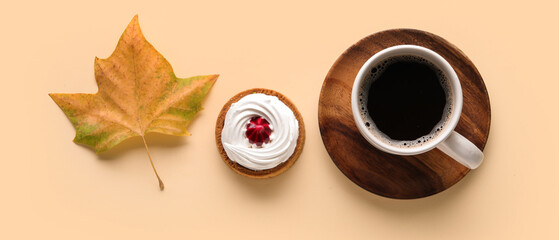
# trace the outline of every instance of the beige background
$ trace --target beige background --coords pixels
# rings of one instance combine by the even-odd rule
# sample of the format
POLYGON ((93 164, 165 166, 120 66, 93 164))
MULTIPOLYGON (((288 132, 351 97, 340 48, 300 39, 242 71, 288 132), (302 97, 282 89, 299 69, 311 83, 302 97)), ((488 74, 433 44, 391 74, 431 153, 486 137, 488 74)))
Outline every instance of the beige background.
POLYGON ((449 1, 337 1, 269 3, 236 1, 141 1, 53 1, 14 1, 3 3, 0 12, 1 124, 0 239, 174 239, 221 238, 226 239, 287 238, 336 239, 344 237, 355 239, 558 239, 559 189, 557 148, 558 124, 558 4, 540 1, 511 2, 469 1, 460 4, 449 1), (484 164, 447 191, 424 199, 406 201, 383 198, 362 190, 346 178, 331 161, 320 139, 317 117, 318 98, 323 79, 336 58, 354 42, 377 31, 399 27, 416 28, 432 32, 452 42, 468 55, 482 74, 490 94, 492 110, 492 124, 484 164), (222 74, 204 103, 205 108, 190 126, 191 137, 148 135, 148 142, 157 167, 167 187, 160 193, 141 142, 138 138, 126 141, 105 154, 96 155, 91 149, 72 143, 75 131, 62 112, 46 94, 50 92, 97 92, 93 71, 93 57, 107 58, 127 24, 137 12, 147 39, 170 61, 178 77, 217 73, 222 74), (270 88, 285 94, 296 104, 303 116, 307 129, 306 146, 298 162, 285 174, 270 180, 251 180, 236 174, 222 162, 214 143, 215 120, 223 104, 234 94, 252 87, 270 88))

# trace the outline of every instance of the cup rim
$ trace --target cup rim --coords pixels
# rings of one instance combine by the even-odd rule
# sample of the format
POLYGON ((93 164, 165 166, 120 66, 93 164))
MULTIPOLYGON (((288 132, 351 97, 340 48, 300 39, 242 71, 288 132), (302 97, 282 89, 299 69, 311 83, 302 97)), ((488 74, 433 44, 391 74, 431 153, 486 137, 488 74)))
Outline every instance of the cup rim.
POLYGON ((426 152, 434 148, 451 135, 459 120, 463 103, 463 97, 460 82, 456 73, 450 64, 441 56, 435 52, 427 48, 415 45, 398 45, 386 48, 378 52, 369 58, 363 65, 359 71, 355 79, 352 90, 351 101, 353 117, 356 125, 362 136, 371 144, 375 147, 383 151, 394 154, 403 155, 413 155, 426 152), (359 100, 359 88, 366 79, 373 66, 379 62, 390 57, 401 56, 404 55, 410 55, 424 58, 432 63, 437 67, 444 72, 451 87, 453 94, 453 111, 449 117, 447 124, 444 125, 440 133, 434 138, 421 145, 412 147, 399 147, 389 144, 375 136, 365 127, 365 123, 360 115, 359 100))

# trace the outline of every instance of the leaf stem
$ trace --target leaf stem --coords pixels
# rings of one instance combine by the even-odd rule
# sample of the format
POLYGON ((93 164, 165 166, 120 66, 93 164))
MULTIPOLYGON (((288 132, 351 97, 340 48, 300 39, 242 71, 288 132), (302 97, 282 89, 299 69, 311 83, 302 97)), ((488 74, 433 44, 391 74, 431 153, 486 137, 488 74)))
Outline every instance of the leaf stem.
POLYGON ((150 154, 146 141, 144 135, 141 135, 146 151, 150 161, 151 165, 158 180, 160 189, 162 192, 164 189, 164 185, 156 170, 150 154))

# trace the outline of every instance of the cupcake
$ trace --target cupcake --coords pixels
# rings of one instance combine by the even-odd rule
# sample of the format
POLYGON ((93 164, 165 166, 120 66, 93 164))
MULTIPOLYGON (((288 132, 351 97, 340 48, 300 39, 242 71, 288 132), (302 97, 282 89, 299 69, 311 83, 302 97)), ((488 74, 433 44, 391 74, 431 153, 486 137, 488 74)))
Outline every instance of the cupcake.
POLYGON ((215 130, 217 148, 225 163, 236 172, 242 175, 253 178, 268 178, 276 176, 284 172, 292 166, 298 158, 302 151, 305 137, 304 123, 300 114, 292 102, 276 91, 258 88, 244 91, 231 98, 223 107, 218 117, 215 130))

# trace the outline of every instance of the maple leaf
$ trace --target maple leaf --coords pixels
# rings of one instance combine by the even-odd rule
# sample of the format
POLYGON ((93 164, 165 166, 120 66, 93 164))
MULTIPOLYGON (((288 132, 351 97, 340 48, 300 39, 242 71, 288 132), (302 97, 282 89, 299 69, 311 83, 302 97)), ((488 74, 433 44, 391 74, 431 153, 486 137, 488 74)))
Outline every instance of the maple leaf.
POLYGON ((116 48, 110 57, 106 59, 95 58, 94 65, 95 76, 98 87, 98 92, 94 94, 85 94, 81 93, 71 94, 51 93, 49 95, 63 111, 67 116, 77 131, 73 142, 92 146, 97 153, 105 151, 126 139, 137 136, 141 136, 152 167, 159 182, 160 190, 165 188, 156 170, 150 155, 144 135, 149 132, 155 132, 172 135, 183 136, 190 135, 187 130, 187 126, 198 112, 202 109, 201 102, 217 79, 218 75, 197 76, 188 78, 177 78, 169 62, 146 40, 141 31, 137 14, 131 21, 120 38, 116 48))

